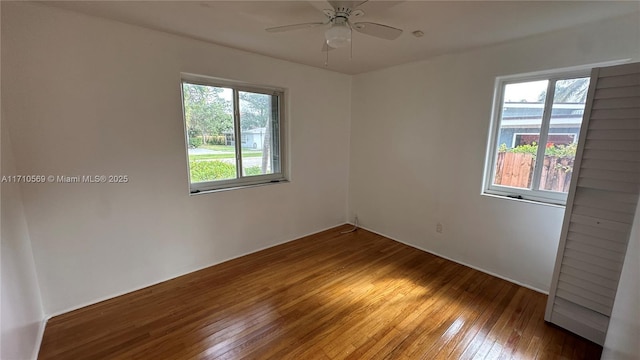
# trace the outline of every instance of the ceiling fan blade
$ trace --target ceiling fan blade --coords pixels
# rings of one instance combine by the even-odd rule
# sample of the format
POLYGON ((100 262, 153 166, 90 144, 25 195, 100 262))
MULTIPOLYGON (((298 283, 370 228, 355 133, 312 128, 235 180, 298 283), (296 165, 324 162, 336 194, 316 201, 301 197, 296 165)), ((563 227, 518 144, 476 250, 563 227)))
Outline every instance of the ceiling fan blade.
POLYGON ((326 43, 326 41, 323 42, 322 50, 320 51, 325 52, 329 51, 334 50, 334 48, 330 46, 326 43))
POLYGON ((354 9, 362 5, 368 1, 369 0, 354 0, 356 1, 350 0, 352 1, 346 0, 329 0, 328 3, 334 8, 332 9, 345 8, 354 9))
POLYGON ((323 22, 315 22, 311 23, 306 23, 296 24, 266 28, 265 30, 268 32, 273 32, 271 33, 289 31, 315 27, 320 26, 326 24, 323 22))
POLYGON ((390 40, 394 40, 402 34, 403 30, 389 26, 381 24, 368 22, 359 22, 353 24, 353 29, 364 34, 384 39, 390 40))
POLYGON ((309 1, 308 3, 313 7, 321 11, 325 10, 326 9, 334 10, 334 8, 332 4, 328 1, 324 0, 325 1, 309 1))

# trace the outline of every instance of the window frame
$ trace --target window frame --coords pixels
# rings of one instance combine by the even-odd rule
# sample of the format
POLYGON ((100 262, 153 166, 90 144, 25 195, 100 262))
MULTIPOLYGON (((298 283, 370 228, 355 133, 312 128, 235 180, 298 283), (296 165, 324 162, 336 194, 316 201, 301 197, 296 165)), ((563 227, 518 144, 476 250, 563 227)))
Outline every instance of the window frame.
POLYGON ((182 119, 184 130, 185 150, 187 162, 187 175, 190 195, 223 191, 272 184, 288 182, 285 117, 285 102, 286 90, 282 88, 259 85, 186 73, 181 73, 180 89, 182 113, 182 119), (236 178, 222 180, 192 183, 191 178, 191 170, 189 164, 189 141, 185 110, 183 83, 232 89, 233 103, 233 116, 234 130, 233 134, 235 149, 236 178), (277 146, 278 151, 273 151, 272 157, 277 157, 280 171, 270 174, 246 176, 242 174, 242 141, 236 141, 241 138, 239 92, 248 92, 272 96, 272 105, 277 105, 277 119, 273 120, 271 126, 277 129, 271 131, 278 136, 274 138, 272 146, 277 146))
MULTIPOLYGON (((543 162, 536 161, 532 178, 532 184, 531 189, 520 188, 494 184, 496 163, 498 158, 498 143, 504 100, 504 90, 507 85, 526 82, 548 80, 539 134, 540 138, 539 144, 546 144, 549 132, 556 82, 560 80, 589 77, 594 65, 575 67, 534 73, 500 76, 496 77, 494 91, 494 96, 484 171, 484 181, 482 194, 489 195, 494 195, 522 200, 527 200, 554 205, 565 206, 568 194, 559 192, 538 189, 540 180, 543 162)), ((546 146, 538 146, 536 158, 544 157, 546 146)), ((584 117, 587 113, 586 108, 582 115, 581 128, 584 121, 584 117)), ((583 141, 578 136, 577 142, 583 141)))

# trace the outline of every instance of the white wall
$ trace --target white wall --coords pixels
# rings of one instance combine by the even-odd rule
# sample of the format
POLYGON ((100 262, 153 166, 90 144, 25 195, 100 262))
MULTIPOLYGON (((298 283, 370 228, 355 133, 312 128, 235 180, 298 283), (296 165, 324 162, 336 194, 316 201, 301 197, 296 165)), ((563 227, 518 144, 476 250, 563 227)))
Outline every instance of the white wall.
POLYGON ((35 5, 2 2, 2 87, 3 122, 10 130, 19 174, 88 175, 128 174, 129 184, 44 184, 23 186, 23 200, 46 314, 55 314, 163 280, 346 222, 351 80, 348 76, 260 56, 132 26, 35 5), (180 72, 187 72, 286 88, 288 92, 287 115, 292 182, 189 197, 180 95, 180 72))
POLYGON ((621 360, 632 360, 637 359, 640 352, 640 318, 640 280, 640 202, 637 208, 620 280, 603 350, 602 359, 621 360))
MULTIPOLYGON (((1 183, 0 188, 0 359, 11 360, 21 360, 35 358, 44 328, 44 313, 28 230, 26 223, 19 184, 9 183, 1 183)), ((15 166, 11 143, 7 130, 0 126, 0 175, 6 175, 15 174, 15 166)))
MULTIPOLYGON (((38 346, 44 323, 44 315, 29 235, 23 209, 20 191, 20 185, 11 183, 1 183, 1 195, 0 272, 1 292, 0 301, 1 305, 0 316, 1 331, 0 346, 0 359, 7 360, 21 360, 33 358, 38 346)), ((15 174, 15 170, 10 141, 6 129, 2 130, 2 175, 15 174)))
POLYGON ((349 207, 350 216, 357 214, 364 227, 411 245, 499 275, 542 291, 549 290, 563 217, 564 208, 541 205, 480 195, 495 80, 495 76, 522 73, 627 58, 640 59, 640 41, 638 29, 638 13, 630 16, 533 37, 518 41, 391 68, 356 76, 353 81, 349 207), (443 223, 443 234, 436 234, 436 222, 443 223))

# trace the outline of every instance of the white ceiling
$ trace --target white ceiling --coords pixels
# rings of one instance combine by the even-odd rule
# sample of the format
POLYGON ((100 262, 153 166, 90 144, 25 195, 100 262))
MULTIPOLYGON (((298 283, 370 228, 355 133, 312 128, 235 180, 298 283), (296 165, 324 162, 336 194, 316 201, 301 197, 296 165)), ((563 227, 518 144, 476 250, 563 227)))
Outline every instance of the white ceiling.
MULTIPOLYGON (((348 48, 329 51, 328 69, 349 74, 355 74, 445 54, 488 45, 631 13, 640 14, 640 2, 636 1, 382 1, 371 0, 359 7, 366 12, 358 21, 376 22, 403 29, 404 33, 393 42, 353 32, 353 59, 348 48), (418 39, 410 33, 420 29, 426 34, 418 39)), ((294 62, 324 68, 326 53, 321 51, 324 39, 322 27, 279 33, 266 33, 265 28, 298 23, 324 21, 325 17, 320 10, 331 6, 325 1, 67 1, 46 1, 49 5, 181 35, 294 62)))

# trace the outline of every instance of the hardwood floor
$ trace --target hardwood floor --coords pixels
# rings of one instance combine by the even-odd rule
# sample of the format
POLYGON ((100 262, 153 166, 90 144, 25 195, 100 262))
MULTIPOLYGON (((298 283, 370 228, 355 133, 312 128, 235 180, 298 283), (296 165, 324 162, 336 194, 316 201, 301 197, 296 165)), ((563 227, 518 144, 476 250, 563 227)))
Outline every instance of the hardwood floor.
POLYGON ((348 235, 338 233, 350 227, 343 226, 249 255, 53 318, 47 323, 39 359, 371 359, 600 359, 601 347, 544 322, 543 317, 546 296, 508 282, 415 249, 361 229, 348 235))

